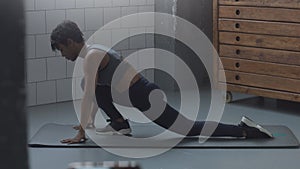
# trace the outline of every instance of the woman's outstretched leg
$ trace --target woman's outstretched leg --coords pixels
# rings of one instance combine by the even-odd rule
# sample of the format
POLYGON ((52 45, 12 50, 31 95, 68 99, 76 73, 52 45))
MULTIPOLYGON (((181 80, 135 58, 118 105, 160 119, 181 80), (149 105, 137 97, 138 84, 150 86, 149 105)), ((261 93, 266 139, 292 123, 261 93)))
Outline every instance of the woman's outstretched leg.
POLYGON ((256 128, 247 126, 239 125, 226 124, 210 121, 193 121, 185 117, 172 107, 163 100, 163 97, 157 97, 153 99, 153 103, 150 103, 149 98, 150 93, 156 89, 159 89, 159 87, 153 83, 149 83, 146 79, 143 78, 135 84, 130 88, 130 98, 133 105, 141 111, 144 112, 145 116, 157 124, 164 128, 183 135, 188 136, 197 136, 201 134, 203 135, 215 137, 236 137, 259 138, 266 138, 270 137, 256 128), (156 106, 160 107, 162 105, 166 105, 162 113, 158 115, 155 115, 160 112, 155 112, 155 109, 152 109, 151 106, 156 106))

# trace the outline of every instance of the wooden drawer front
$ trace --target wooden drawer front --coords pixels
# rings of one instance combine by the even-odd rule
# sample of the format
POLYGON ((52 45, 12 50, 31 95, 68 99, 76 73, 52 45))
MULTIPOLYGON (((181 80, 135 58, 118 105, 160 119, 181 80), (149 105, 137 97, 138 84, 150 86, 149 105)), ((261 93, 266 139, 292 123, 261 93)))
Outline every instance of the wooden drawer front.
POLYGON ((296 101, 300 102, 300 94, 289 92, 279 91, 267 89, 257 88, 245 86, 229 84, 227 84, 227 89, 228 91, 232 91, 255 95, 266 97, 269 97, 274 98, 287 100, 296 101))
POLYGON ((260 21, 242 20, 224 19, 220 19, 219 22, 219 30, 224 31, 233 31, 246 33, 267 34, 272 35, 293 36, 297 37, 296 36, 300 37, 300 24, 290 23, 270 22, 260 21))
POLYGON ((219 50, 219 55, 223 57, 228 57, 245 59, 261 61, 266 62, 270 62, 287 64, 294 65, 300 65, 300 52, 285 51, 279 50, 268 49, 258 48, 248 47, 229 45, 220 45, 219 50))
POLYGON ((284 91, 288 91, 293 92, 300 93, 300 87, 299 89, 300 84, 300 80, 291 79, 287 78, 275 77, 273 76, 261 75, 231 71, 225 71, 227 83, 236 84, 255 87, 272 89, 284 91))
POLYGON ((300 22, 300 10, 296 9, 292 9, 274 8, 264 8, 252 7, 232 6, 219 6, 219 17, 222 18, 230 18, 241 19, 262 20, 273 21, 294 22, 300 22))
POLYGON ((300 38, 286 37, 275 36, 267 35, 257 35, 240 33, 224 32, 220 32, 219 35, 219 42, 225 44, 239 45, 248 46, 259 47, 277 49, 289 50, 296 51, 300 51, 300 38))
POLYGON ((264 62, 253 61, 241 59, 236 59, 220 57, 223 65, 224 70, 232 70, 241 72, 256 73, 254 74, 268 75, 282 77, 298 79, 300 79, 300 66, 287 65, 279 64, 264 62))
POLYGON ((272 7, 278 7, 295 8, 300 8, 300 1, 298 0, 237 0, 219 0, 219 4, 224 5, 236 5, 255 6, 272 7))

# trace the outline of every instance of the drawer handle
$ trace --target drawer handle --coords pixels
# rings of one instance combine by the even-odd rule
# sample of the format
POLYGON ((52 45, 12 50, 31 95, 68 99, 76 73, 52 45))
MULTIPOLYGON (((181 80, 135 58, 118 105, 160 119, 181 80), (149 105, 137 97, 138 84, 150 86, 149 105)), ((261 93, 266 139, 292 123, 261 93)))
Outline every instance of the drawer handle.
POLYGON ((240 15, 240 10, 238 8, 236 11, 236 15, 240 15))
POLYGON ((238 62, 235 64, 236 68, 239 68, 240 67, 240 63, 238 62))
POLYGON ((235 28, 240 28, 240 24, 238 23, 236 23, 235 26, 235 28))
POLYGON ((236 38, 236 41, 240 41, 240 37, 238 35, 236 38))
POLYGON ((238 55, 240 54, 240 50, 238 48, 236 51, 237 56, 238 55))
POLYGON ((237 2, 239 2, 239 0, 234 0, 237 2))
POLYGON ((235 78, 236 80, 240 80, 240 76, 238 75, 236 75, 235 78))

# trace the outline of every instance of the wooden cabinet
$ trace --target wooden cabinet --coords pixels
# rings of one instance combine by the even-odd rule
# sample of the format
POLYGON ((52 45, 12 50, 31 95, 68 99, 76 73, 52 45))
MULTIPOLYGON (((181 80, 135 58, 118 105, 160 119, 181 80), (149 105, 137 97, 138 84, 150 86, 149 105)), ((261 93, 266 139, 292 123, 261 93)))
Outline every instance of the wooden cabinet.
MULTIPOLYGON (((300 101, 300 0, 214 0, 213 4, 214 22, 213 37, 214 45, 218 52, 224 68, 226 77, 227 89, 229 91, 239 92, 267 97, 296 101, 300 101)), ((219 62, 215 61, 215 73, 217 76, 220 69, 219 62)), ((223 82, 217 78, 218 84, 223 82)))

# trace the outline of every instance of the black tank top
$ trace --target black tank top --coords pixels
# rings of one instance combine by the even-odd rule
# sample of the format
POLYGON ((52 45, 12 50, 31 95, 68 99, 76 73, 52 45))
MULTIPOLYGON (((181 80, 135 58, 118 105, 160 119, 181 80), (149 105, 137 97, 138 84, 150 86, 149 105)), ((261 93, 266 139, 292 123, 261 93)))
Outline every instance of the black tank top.
MULTIPOLYGON (((109 61, 106 66, 102 69, 101 70, 99 65, 98 72, 98 76, 97 85, 106 85, 111 86, 113 76, 115 72, 115 71, 122 61, 121 56, 115 51, 104 46, 96 44, 95 44, 88 47, 88 51, 90 49, 94 49, 104 51, 109 57, 109 61)), ((123 66, 126 65, 126 64, 122 64, 121 70, 120 73, 116 74, 115 77, 117 81, 121 79, 126 71, 129 67, 130 65, 127 63, 127 66, 123 66)))

